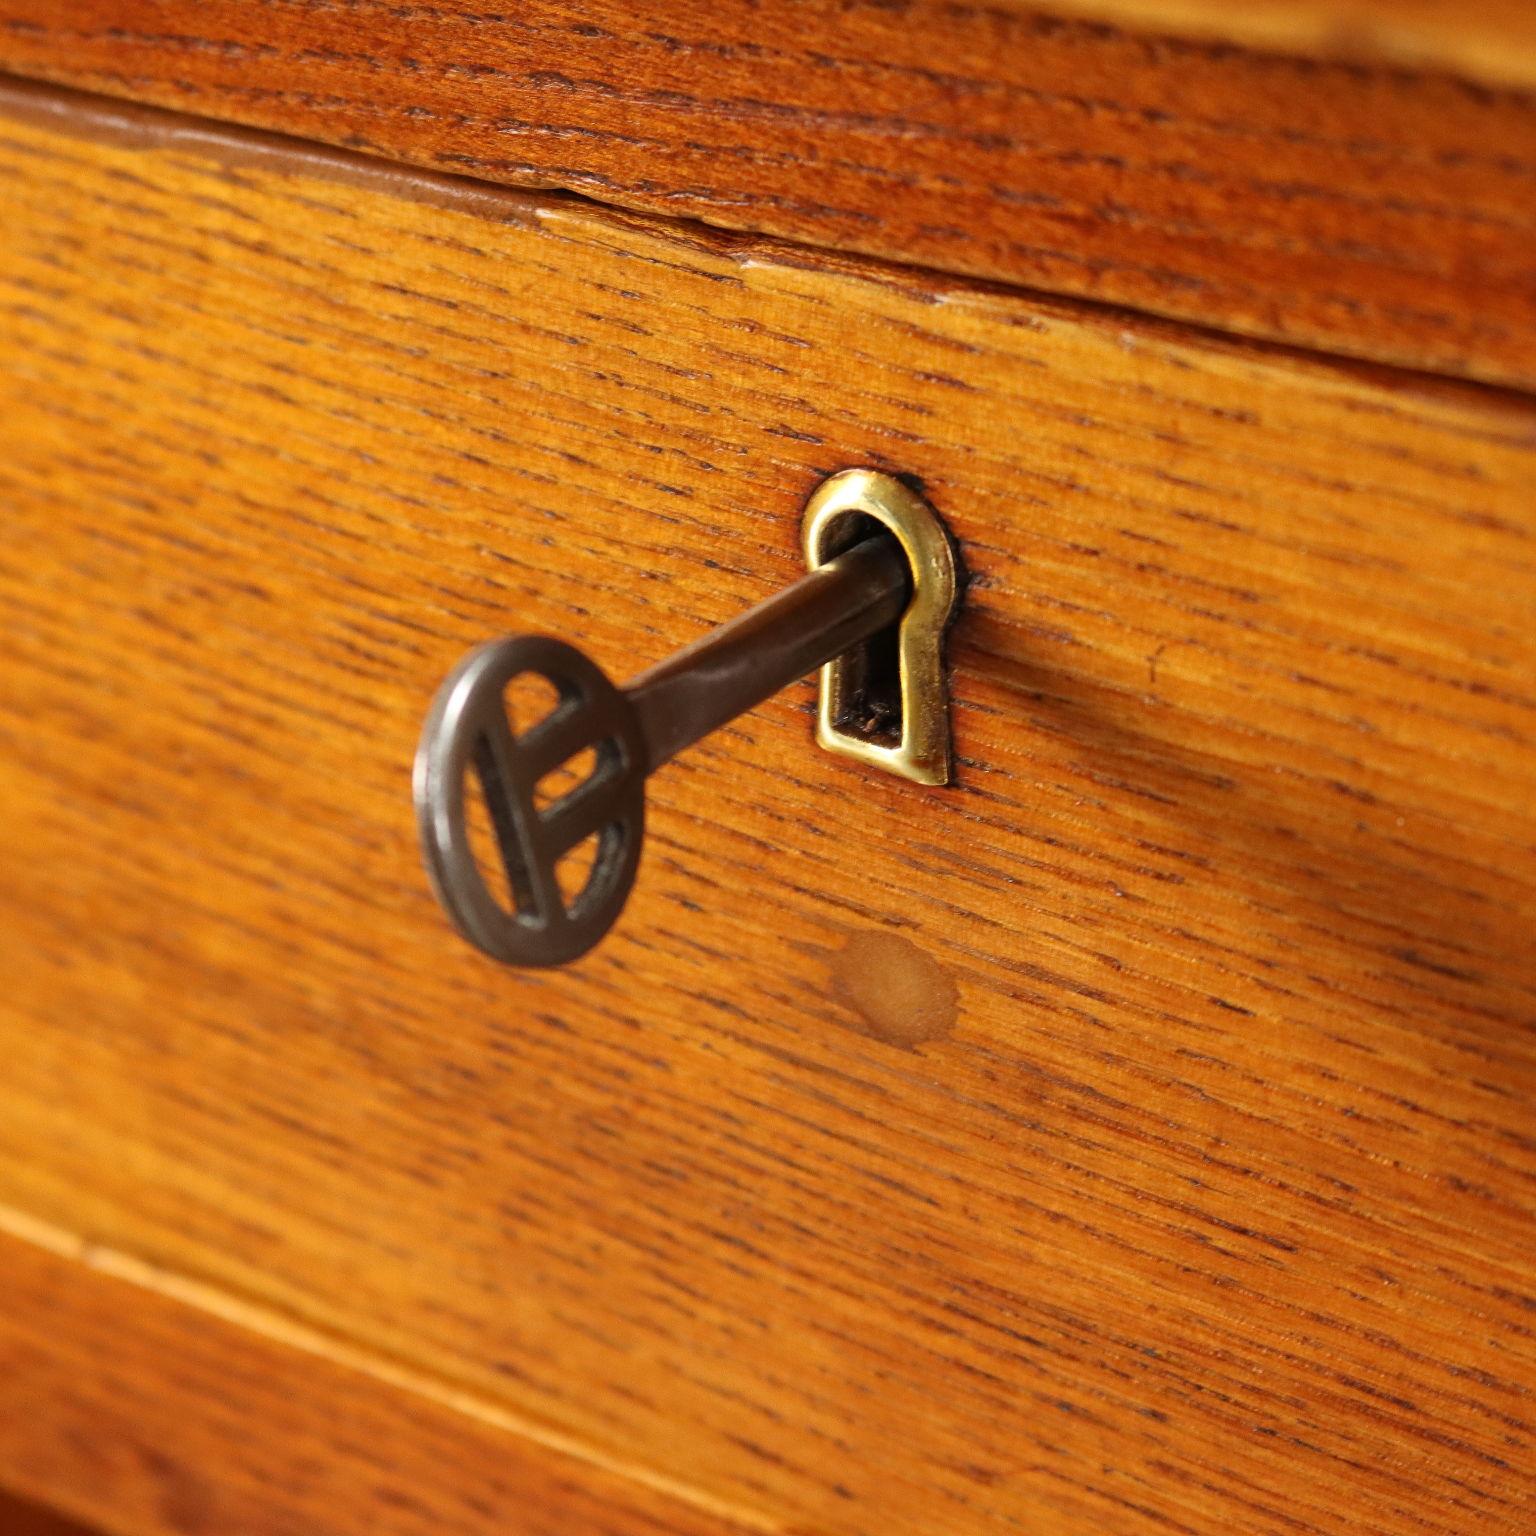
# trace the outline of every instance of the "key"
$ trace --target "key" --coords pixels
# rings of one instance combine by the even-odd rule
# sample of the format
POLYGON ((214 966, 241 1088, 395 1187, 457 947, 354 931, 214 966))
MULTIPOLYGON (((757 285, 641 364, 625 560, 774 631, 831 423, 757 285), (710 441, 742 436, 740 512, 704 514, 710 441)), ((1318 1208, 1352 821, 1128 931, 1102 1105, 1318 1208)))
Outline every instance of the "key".
POLYGON ((445 680, 428 714, 415 763, 412 787, 425 863, 440 903, 462 935, 495 959, 517 966, 554 966, 574 961, 598 942, 618 918, 635 879, 644 838, 646 777, 699 739, 899 620, 911 595, 910 571, 898 542, 882 530, 618 689, 581 650, 559 639, 531 634, 497 640, 472 651, 445 680), (467 818, 467 774, 476 774, 490 815, 510 902, 498 900, 471 849, 467 818), (552 713, 519 735, 509 718, 505 694, 512 683, 529 672, 547 679, 559 697, 552 713), (544 777, 589 748, 595 756, 591 774, 548 806, 540 807, 535 790, 544 777), (587 881, 573 899, 563 897, 556 873, 560 859, 594 834, 598 845, 587 881))

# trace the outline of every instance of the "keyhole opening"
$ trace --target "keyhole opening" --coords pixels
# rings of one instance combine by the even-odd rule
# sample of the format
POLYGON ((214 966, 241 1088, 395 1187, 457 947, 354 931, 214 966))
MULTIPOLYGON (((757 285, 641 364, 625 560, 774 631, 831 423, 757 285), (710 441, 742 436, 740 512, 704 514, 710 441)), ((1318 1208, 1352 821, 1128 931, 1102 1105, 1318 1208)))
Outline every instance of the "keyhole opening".
MULTIPOLYGON (((899 746, 904 730, 904 708, 900 669, 900 620, 877 632, 839 659, 843 680, 837 696, 836 726, 839 730, 871 744, 891 748, 899 746)), ((887 542, 906 561, 905 550, 879 520, 866 514, 850 512, 835 524, 829 542, 829 559, 873 537, 887 542)))

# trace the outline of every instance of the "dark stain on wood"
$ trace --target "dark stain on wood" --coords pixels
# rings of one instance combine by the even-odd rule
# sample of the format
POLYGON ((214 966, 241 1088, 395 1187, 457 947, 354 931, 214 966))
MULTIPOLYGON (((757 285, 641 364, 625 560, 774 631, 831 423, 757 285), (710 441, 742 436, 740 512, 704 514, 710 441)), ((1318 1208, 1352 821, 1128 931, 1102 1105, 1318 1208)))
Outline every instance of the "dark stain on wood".
POLYGON ((959 993, 953 977, 930 955, 911 940, 891 930, 869 930, 852 934, 831 960, 832 988, 851 1016, 853 1028, 883 1043, 907 1049, 948 1036, 955 1027, 959 993))

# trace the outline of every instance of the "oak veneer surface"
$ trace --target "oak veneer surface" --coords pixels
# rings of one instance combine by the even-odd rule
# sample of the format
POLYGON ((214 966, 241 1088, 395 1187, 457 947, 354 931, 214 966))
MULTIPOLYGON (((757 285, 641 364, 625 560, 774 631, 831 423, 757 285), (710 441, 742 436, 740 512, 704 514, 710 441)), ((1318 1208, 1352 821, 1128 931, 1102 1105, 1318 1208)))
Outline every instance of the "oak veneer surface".
POLYGON ((880 0, 536 0, 514 8, 300 0, 0 0, 0 68, 518 185, 559 186, 610 203, 1061 292, 1350 354, 1522 385, 1536 385, 1536 103, 1530 95, 1439 75, 1241 51, 1216 41, 1153 37, 1004 6, 880 0))
POLYGON ((0 869, 0 1202, 269 1318, 336 1339, 770 1528, 828 1534, 1521 1531, 1533 1517, 1535 978, 1533 974, 1536 408, 1526 399, 1212 341, 970 285, 483 187, 75 101, 70 135, 38 125, 36 100, 15 94, 1 135, 3 371, 0 790, 10 855, 0 869), (960 540, 972 583, 952 644, 958 783, 926 792, 816 752, 808 683, 739 721, 656 776, 640 885, 616 933, 568 972, 517 975, 478 957, 449 931, 420 873, 409 803, 410 757, 432 689, 465 647, 512 628, 572 634, 622 677, 793 577, 801 506, 821 475, 860 462, 918 476, 960 540), (923 1005, 923 1041, 902 1049, 889 1010, 923 1005))
POLYGON ((1536 84, 1536 10, 1525 0, 1243 0, 1240 5, 1228 0, 1048 0, 1050 13, 1083 17, 1170 34, 1185 35, 1370 66, 1452 70, 1475 80, 1529 87, 1536 84))
POLYGON ((0 1530, 7 1536, 101 1536, 101 1532, 89 1530, 45 1507, 16 1499, 0 1491, 0 1530))
MULTIPOLYGON (((3 1235, 0 1248, 6 1303, 0 1314, 0 1481, 65 1501, 74 1515, 113 1536, 506 1536, 743 1536, 751 1529, 520 1435, 347 1365, 155 1292, 154 1272, 140 1272, 138 1284, 94 1269, 104 1255, 57 1252, 3 1235)), ((82 1528, 0 1497, 0 1531, 6 1536, 89 1536, 82 1528)))

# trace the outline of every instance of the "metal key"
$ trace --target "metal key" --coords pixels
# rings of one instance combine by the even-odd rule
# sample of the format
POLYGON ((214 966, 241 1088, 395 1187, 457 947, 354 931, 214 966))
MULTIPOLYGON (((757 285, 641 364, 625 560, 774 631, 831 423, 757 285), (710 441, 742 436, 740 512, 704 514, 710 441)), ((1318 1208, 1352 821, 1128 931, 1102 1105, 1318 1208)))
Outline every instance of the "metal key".
POLYGON ((619 689, 583 652, 558 639, 532 635, 496 640, 469 653, 444 682, 427 717, 414 768, 414 796, 424 858, 438 898, 460 932, 489 955, 512 965, 549 966, 571 961, 589 950, 616 921, 635 878, 644 832, 644 779, 684 748, 900 619, 910 593, 910 571, 895 540, 883 532, 866 540, 619 689), (510 908, 495 897, 471 849, 465 783, 472 768, 482 786, 509 888, 510 908), (514 680, 531 672, 548 680, 559 694, 553 712, 519 737, 509 721, 505 693, 514 680), (590 748, 596 763, 588 778, 545 808, 538 807, 535 792, 541 778, 590 748), (556 877, 560 859, 595 833, 596 856, 582 890, 567 903, 556 877))

